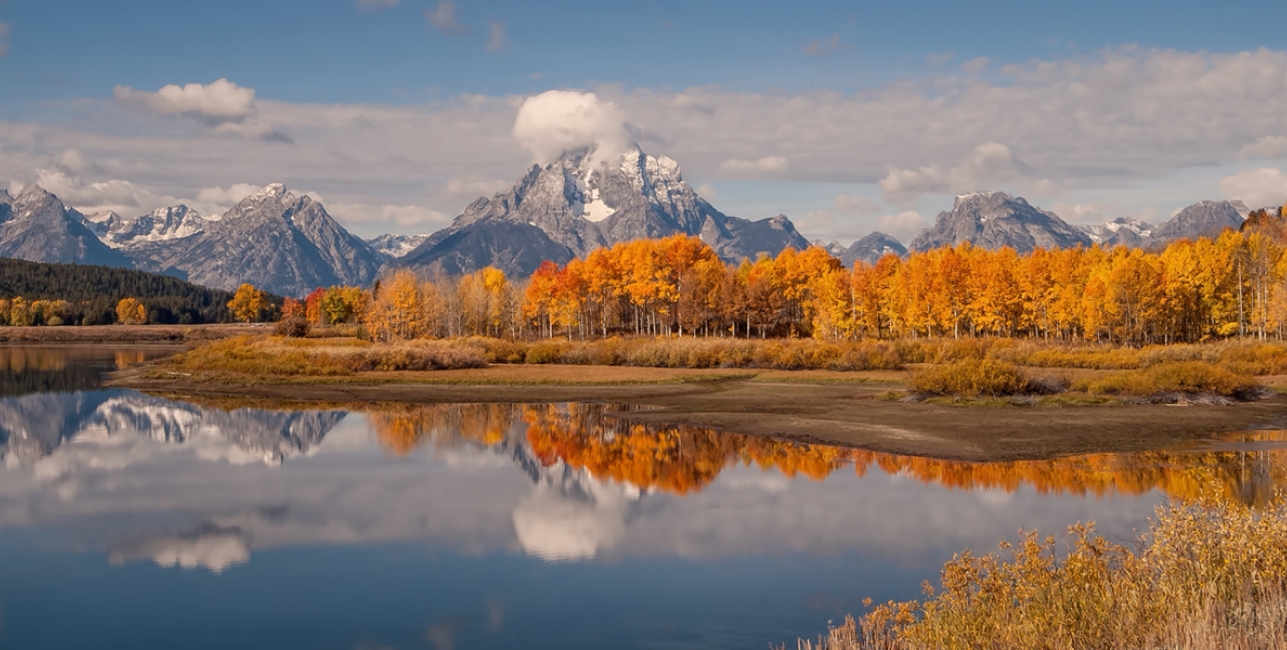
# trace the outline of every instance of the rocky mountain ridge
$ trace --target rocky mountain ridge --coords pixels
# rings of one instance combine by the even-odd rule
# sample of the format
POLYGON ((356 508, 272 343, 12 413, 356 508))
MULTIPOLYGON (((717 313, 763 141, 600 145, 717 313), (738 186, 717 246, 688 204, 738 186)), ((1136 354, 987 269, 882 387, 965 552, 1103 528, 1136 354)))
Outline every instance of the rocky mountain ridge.
POLYGON ((603 163, 590 148, 571 151, 546 166, 535 165, 508 191, 474 201, 445 229, 435 233, 396 264, 415 269, 438 268, 450 273, 490 264, 516 275, 530 274, 543 258, 561 263, 597 248, 641 238, 657 238, 677 234, 697 235, 725 259, 732 261, 764 253, 775 254, 787 246, 803 248, 809 244, 784 215, 755 222, 725 215, 710 205, 683 179, 678 163, 666 156, 652 156, 635 147, 603 163))

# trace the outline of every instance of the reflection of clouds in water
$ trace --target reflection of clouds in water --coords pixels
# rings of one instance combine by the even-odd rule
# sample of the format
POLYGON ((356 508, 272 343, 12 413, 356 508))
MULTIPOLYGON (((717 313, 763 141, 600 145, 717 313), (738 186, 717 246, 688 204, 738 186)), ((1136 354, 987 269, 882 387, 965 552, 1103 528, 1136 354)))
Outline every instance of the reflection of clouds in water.
POLYGON ((192 405, 162 401, 115 409, 125 423, 156 422, 158 429, 128 435, 122 427, 105 433, 85 427, 33 465, 16 464, 0 471, 0 527, 46 526, 63 546, 111 551, 118 561, 141 559, 222 570, 248 558, 253 549, 304 545, 418 542, 460 553, 520 552, 552 560, 668 556, 703 558, 799 553, 813 555, 862 552, 906 563, 936 558, 966 546, 985 551, 1020 528, 1057 532, 1077 520, 1095 519, 1105 532, 1129 539, 1161 496, 1093 498, 1039 493, 1035 490, 954 490, 872 470, 862 477, 843 466, 822 482, 741 465, 724 468, 706 488, 683 497, 600 479, 559 462, 546 466, 536 458, 519 426, 491 448, 467 443, 390 460, 373 440, 362 416, 338 417, 265 412, 256 425, 245 408, 232 419, 192 405), (286 441, 271 449, 317 452, 267 468, 259 451, 278 439, 286 441), (178 410, 167 419, 142 407, 178 410), (182 415, 205 426, 179 426, 182 415))
POLYGON ((235 565, 246 563, 250 557, 250 544, 238 530, 225 531, 211 531, 191 537, 164 537, 148 540, 129 547, 114 549, 109 557, 111 563, 118 564, 141 558, 149 558, 162 567, 180 567, 184 569, 205 568, 215 573, 219 573, 235 565))
POLYGON ((565 492, 545 483, 539 483, 518 505, 513 512, 514 528, 521 546, 530 555, 553 561, 567 561, 593 558, 601 548, 614 548, 625 533, 625 513, 631 501, 623 492, 613 486, 599 483, 592 499, 572 498, 565 492))

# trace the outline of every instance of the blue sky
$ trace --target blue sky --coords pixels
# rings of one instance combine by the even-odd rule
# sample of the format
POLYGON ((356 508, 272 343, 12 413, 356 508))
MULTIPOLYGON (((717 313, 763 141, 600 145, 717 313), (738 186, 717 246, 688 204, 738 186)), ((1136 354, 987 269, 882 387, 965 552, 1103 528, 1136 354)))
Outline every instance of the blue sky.
POLYGON ((285 179, 294 189, 317 192, 359 234, 439 228, 469 202, 468 189, 495 190, 532 160, 508 132, 522 100, 556 88, 592 92, 650 135, 644 149, 674 156, 717 207, 741 216, 762 217, 785 212, 817 237, 853 238, 880 226, 905 239, 965 188, 1016 191, 1076 222, 1131 214, 1156 220, 1188 202, 1234 192, 1277 201, 1282 157, 1287 157, 1287 120, 1249 108, 1250 116, 1222 103, 1274 102, 1286 84, 1282 48, 1287 3, 1078 2, 883 3, 398 1, 116 2, 10 0, 0 3, 0 22, 8 26, 0 59, 0 155, 0 185, 40 181, 60 187, 83 207, 140 211, 174 198, 217 211, 239 188, 285 179), (232 118, 150 103, 145 95, 168 85, 210 84, 221 78, 254 95, 232 118), (707 111, 706 124, 673 112, 679 104, 707 111), (1188 74, 1200 92, 1179 92, 1188 74), (800 132, 832 126, 834 135, 800 132))

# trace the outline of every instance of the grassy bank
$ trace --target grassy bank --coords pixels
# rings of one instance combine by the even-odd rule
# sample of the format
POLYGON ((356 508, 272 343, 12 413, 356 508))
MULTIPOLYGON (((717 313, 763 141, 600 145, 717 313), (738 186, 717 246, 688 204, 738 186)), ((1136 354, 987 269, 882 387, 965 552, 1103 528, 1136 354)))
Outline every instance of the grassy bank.
MULTIPOLYGON (((491 338, 426 339, 379 344, 351 337, 287 338, 272 336, 242 336, 204 343, 166 362, 161 370, 211 378, 306 381, 343 381, 347 378, 375 379, 378 373, 476 369, 491 366, 519 367, 596 366, 581 374, 581 381, 632 381, 630 373, 608 372, 607 368, 745 370, 781 381, 855 381, 904 382, 908 392, 888 397, 938 401, 1039 404, 1126 402, 1194 402, 1223 403, 1256 399, 1267 393, 1253 375, 1281 372, 1287 360, 1287 345, 1252 342, 1232 342, 1137 349, 1093 348, 1001 340, 862 342, 824 342, 807 339, 762 340, 689 338, 614 338, 592 341, 520 341, 491 338)), ((524 372, 522 383, 540 382, 542 377, 559 373, 524 372)), ((403 380, 428 381, 430 376, 404 376, 403 380)))
POLYGON ((1133 549, 1110 542, 1085 525, 1071 528, 1066 546, 1029 532, 1019 543, 981 557, 963 551, 944 566, 938 590, 927 585, 925 601, 892 602, 876 607, 859 619, 850 618, 815 642, 799 641, 800 650, 925 650, 938 648, 1004 650, 1050 649, 1245 650, 1287 647, 1287 505, 1280 496, 1271 507, 1257 511, 1238 504, 1212 500, 1162 508, 1146 536, 1133 549))

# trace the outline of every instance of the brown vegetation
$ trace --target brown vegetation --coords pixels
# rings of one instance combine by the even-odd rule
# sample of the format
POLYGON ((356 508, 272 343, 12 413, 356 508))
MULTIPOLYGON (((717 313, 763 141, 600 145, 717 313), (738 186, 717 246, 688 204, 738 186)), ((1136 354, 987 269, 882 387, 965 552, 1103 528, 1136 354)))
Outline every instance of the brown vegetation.
POLYGON ((980 556, 963 551, 944 566, 939 589, 927 585, 925 602, 886 603, 857 620, 850 618, 815 643, 800 641, 800 650, 925 650, 943 648, 992 650, 1065 649, 1271 649, 1287 647, 1287 503, 1280 496, 1270 507, 1258 510, 1227 501, 1209 500, 1164 507, 1136 550, 1108 541, 1084 524, 1071 528, 1065 549, 1053 539, 1028 532, 1017 545, 1002 544, 1000 552, 980 556))

